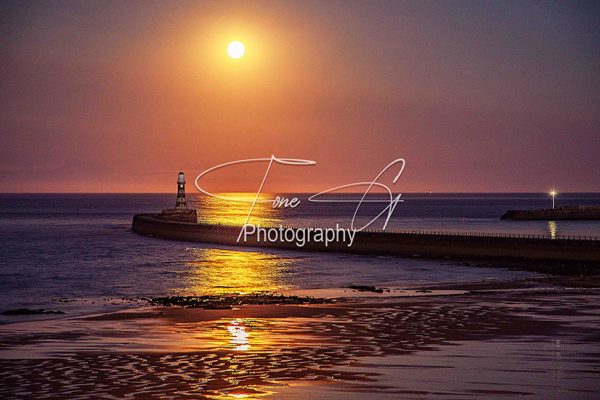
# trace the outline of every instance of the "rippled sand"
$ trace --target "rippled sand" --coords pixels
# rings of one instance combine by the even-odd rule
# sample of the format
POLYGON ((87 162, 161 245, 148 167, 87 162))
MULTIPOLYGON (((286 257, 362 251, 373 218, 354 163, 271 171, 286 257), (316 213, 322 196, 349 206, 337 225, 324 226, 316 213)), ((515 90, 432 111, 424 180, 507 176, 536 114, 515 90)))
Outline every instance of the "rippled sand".
POLYGON ((405 299, 391 298, 354 300, 350 303, 325 305, 245 306, 231 310, 164 308, 141 309, 82 318, 68 318, 0 326, 0 384, 3 398, 175 398, 364 398, 367 392, 373 398, 510 398, 517 395, 527 398, 596 398, 600 392, 600 295, 593 291, 582 293, 554 291, 548 293, 494 294, 405 299))

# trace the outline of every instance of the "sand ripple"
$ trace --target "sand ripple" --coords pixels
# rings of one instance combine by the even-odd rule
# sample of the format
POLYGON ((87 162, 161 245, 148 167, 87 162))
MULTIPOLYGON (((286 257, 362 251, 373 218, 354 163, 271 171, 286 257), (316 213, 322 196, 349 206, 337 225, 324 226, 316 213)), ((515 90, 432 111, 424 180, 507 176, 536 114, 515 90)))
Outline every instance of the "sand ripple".
POLYGON ((26 340, 19 342, 17 334, 5 328, 0 337, 5 348, 14 350, 34 346, 62 350, 30 359, 0 359, 0 383, 3 398, 70 399, 98 398, 109 399, 136 398, 217 398, 231 396, 260 396, 275 393, 284 385, 302 382, 309 384, 335 382, 354 385, 357 390, 366 386, 369 391, 386 390, 378 382, 379 371, 375 369, 349 370, 346 366, 354 364, 361 357, 382 355, 406 355, 421 350, 429 350, 458 341, 471 341, 507 337, 536 337, 555 333, 564 325, 563 317, 570 313, 564 299, 554 300, 561 315, 548 315, 552 306, 533 298, 516 303, 506 299, 492 300, 463 298, 457 299, 426 299, 378 303, 303 307, 300 316, 296 308, 277 307, 279 314, 289 311, 289 316, 257 317, 246 309, 223 311, 222 318, 206 318, 202 311, 193 311, 203 317, 181 319, 179 313, 193 312, 182 310, 153 319, 152 329, 142 329, 141 319, 84 321, 88 334, 80 334, 82 321, 76 322, 80 335, 74 335, 68 321, 63 321, 65 331, 52 334, 29 333, 26 340), (112 334, 105 327, 111 324, 121 326, 112 334))

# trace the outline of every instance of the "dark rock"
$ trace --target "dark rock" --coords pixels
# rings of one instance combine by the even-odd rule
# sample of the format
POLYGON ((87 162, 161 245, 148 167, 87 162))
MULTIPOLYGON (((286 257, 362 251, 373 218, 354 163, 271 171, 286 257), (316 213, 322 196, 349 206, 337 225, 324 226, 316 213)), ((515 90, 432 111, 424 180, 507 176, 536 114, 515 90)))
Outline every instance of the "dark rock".
POLYGON ((382 288, 378 288, 374 286, 356 285, 351 285, 347 287, 349 288, 360 292, 366 292, 383 293, 384 290, 382 288))
POLYGON ((332 302, 331 300, 321 299, 311 297, 293 296, 286 296, 270 293, 259 293, 255 294, 211 296, 212 295, 198 296, 180 296, 158 297, 147 299, 148 305, 171 307, 175 306, 189 308, 222 309, 230 309, 234 306, 247 305, 247 304, 256 305, 279 304, 319 304, 332 302))

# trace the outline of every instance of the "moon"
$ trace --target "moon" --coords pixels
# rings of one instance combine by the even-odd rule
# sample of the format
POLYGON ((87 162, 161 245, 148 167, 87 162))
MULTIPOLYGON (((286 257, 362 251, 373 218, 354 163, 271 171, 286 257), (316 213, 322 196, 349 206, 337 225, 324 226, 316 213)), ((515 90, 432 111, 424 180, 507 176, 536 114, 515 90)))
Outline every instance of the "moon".
POLYGON ((231 41, 227 47, 227 53, 230 58, 235 59, 239 59, 244 56, 245 52, 245 47, 243 43, 239 41, 231 41))

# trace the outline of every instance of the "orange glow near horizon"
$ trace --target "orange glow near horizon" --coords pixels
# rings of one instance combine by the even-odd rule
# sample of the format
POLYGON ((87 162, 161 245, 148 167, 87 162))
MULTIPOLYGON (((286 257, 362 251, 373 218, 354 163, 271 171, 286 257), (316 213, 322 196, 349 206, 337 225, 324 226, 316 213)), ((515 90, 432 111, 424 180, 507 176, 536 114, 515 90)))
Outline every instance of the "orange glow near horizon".
MULTIPOLYGON (((190 2, 98 5, 88 1, 82 5, 57 4, 51 9, 39 4, 10 13, 3 26, 11 45, 3 58, 3 108, 1 119, 0 192, 172 192, 172 175, 182 169, 192 176, 222 162, 274 155, 318 161, 318 173, 306 170, 290 179, 288 171, 272 177, 272 192, 317 192, 328 188, 371 178, 387 163, 402 156, 408 163, 399 192, 447 192, 540 191, 548 181, 560 183, 563 191, 598 191, 597 145, 593 133, 597 124, 591 101, 598 91, 588 77, 593 71, 583 48, 554 46, 542 37, 554 37, 555 28, 594 55, 596 48, 567 28, 578 24, 547 24, 541 31, 498 46, 493 40, 508 35, 506 31, 483 32, 478 18, 460 22, 464 31, 440 24, 435 15, 446 7, 423 4, 419 19, 402 1, 380 7, 357 3, 341 6, 331 3, 264 3, 190 2), (247 47, 242 58, 232 59, 225 49, 236 39, 247 47), (541 57, 549 57, 543 70, 521 51, 525 44, 541 57), (514 71, 540 71, 536 79, 525 79, 514 71), (559 98, 547 92, 559 86, 559 98), (560 144, 572 141, 578 145, 565 147, 560 144)), ((212 186, 213 191, 252 191, 254 181, 222 179, 212 186)), ((504 15, 505 23, 497 25, 530 32, 520 20, 504 15)), ((490 16, 488 9, 475 10, 484 19, 490 16)), ((559 19, 571 15, 573 10, 563 9, 559 19)))
MULTIPOLYGON (((253 202, 256 197, 256 193, 221 193, 221 195, 231 200, 225 200, 200 194, 195 198, 195 202, 190 203, 202 211, 199 216, 199 221, 203 223, 236 226, 240 227, 244 225, 253 202)), ((254 208, 250 218, 249 223, 265 226, 274 226, 282 221, 277 217, 281 213, 281 209, 273 209, 271 203, 263 201, 274 198, 269 194, 261 194, 254 208)))

